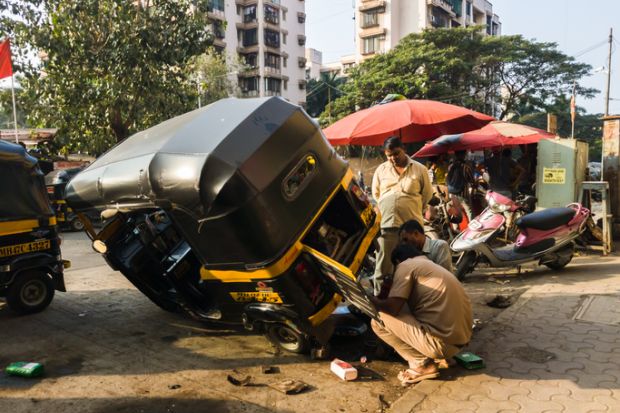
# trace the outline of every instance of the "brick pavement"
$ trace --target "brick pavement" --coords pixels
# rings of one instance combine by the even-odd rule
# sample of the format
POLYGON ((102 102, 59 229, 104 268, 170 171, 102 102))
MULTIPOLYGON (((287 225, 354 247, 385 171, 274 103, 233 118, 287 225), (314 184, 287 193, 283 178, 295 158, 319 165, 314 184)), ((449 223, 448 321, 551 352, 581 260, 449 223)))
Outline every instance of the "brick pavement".
POLYGON ((425 381, 409 389, 391 408, 391 412, 528 412, 620 412, 620 325, 605 324, 597 320, 605 318, 606 311, 619 312, 620 306, 603 309, 603 316, 590 313, 590 318, 597 321, 583 321, 573 317, 590 297, 609 297, 611 303, 620 301, 620 257, 597 257, 593 259, 580 260, 565 269, 564 273, 550 274, 543 284, 532 287, 520 297, 518 301, 499 315, 493 321, 476 333, 468 349, 484 358, 487 368, 476 371, 468 371, 458 367, 445 371, 440 380, 425 381))

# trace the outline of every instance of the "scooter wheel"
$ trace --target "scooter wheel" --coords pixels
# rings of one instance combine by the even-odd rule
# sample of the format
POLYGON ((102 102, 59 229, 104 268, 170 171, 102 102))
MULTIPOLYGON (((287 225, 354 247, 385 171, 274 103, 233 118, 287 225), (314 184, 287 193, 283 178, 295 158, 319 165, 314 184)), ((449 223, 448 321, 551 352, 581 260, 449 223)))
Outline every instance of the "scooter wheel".
POLYGON ((464 280, 466 275, 474 269, 477 256, 475 252, 471 251, 464 252, 456 264, 455 275, 460 281, 464 280))
POLYGON ((286 351, 299 354, 306 353, 310 347, 310 340, 302 334, 283 324, 277 323, 268 326, 266 333, 268 339, 282 349, 286 351))
POLYGON ((556 270, 561 270, 567 265, 571 262, 573 256, 571 253, 571 255, 560 257, 556 260, 551 262, 545 263, 544 265, 551 269, 556 270))
POLYGON ((35 270, 21 273, 17 275, 14 282, 9 286, 6 296, 7 303, 10 309, 17 313, 22 315, 36 313, 45 309, 51 302, 54 296, 54 285, 52 279, 43 271, 35 270))

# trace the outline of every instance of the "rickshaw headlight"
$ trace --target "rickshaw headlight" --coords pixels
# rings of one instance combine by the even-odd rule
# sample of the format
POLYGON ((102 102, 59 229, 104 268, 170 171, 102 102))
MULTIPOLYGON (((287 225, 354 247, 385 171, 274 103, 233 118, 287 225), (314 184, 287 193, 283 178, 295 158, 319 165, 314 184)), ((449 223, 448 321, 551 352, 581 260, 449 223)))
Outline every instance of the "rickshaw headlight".
POLYGON ((97 252, 101 254, 103 254, 107 252, 107 245, 101 240, 94 240, 92 244, 92 248, 97 252))

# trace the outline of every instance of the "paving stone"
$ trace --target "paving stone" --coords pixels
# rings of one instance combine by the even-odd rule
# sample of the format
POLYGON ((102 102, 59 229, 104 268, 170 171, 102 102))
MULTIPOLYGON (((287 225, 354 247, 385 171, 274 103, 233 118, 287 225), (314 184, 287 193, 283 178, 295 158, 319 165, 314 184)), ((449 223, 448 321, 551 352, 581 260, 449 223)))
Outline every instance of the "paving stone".
POLYGON ((519 395, 513 395, 509 397, 509 400, 519 404, 519 410, 522 412, 532 413, 541 412, 545 410, 563 410, 564 406, 558 402, 550 401, 540 401, 532 399, 527 396, 519 395))
POLYGON ((606 410, 607 407, 604 404, 596 402, 578 401, 570 397, 564 396, 552 396, 552 401, 559 403, 563 406, 563 413, 580 413, 587 412, 593 410, 606 410))
POLYGON ((548 385, 542 385, 536 382, 526 381, 522 381, 519 385, 529 391, 527 396, 533 400, 544 401, 550 401, 553 395, 563 395, 568 396, 571 394, 570 390, 565 388, 547 384, 548 385))
POLYGON ((615 387, 618 387, 618 383, 616 378, 609 374, 587 374, 580 370, 570 370, 566 373, 573 374, 577 376, 577 380, 576 382, 580 388, 589 389, 605 388, 600 385, 600 383, 605 382, 615 383, 615 387))
POLYGON ((589 374, 604 374, 605 370, 616 371, 616 372, 620 371, 620 367, 617 363, 609 362, 599 362, 592 360, 588 358, 575 357, 573 361, 584 364, 584 373, 589 374))
POLYGON ((484 388, 486 391, 490 399, 498 401, 509 401, 510 396, 518 395, 522 395, 526 396, 529 392, 529 390, 525 388, 521 387, 514 383, 508 382, 510 383, 505 384, 497 382, 488 382, 484 384, 484 388))
POLYGON ((579 362, 571 361, 552 360, 548 362, 547 361, 545 370, 546 370, 552 373, 562 374, 566 373, 570 370, 580 370, 585 368, 584 364, 579 362))
POLYGON ((477 413, 496 413, 499 411, 518 411, 519 406, 516 402, 508 401, 500 401, 492 400, 488 398, 478 398, 477 395, 473 395, 471 401, 475 402, 478 406, 477 413))
POLYGON ((594 395, 593 400, 597 403, 604 405, 608 410, 612 412, 616 412, 620 411, 620 399, 605 395, 594 395))

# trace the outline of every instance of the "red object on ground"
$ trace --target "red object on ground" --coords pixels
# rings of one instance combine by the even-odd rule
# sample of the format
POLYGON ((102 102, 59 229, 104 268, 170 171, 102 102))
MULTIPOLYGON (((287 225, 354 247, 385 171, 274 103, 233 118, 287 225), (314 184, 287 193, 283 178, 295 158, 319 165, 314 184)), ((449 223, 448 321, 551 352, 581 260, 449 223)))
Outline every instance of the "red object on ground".
POLYGON ((10 43, 9 38, 0 43, 0 79, 12 76, 13 73, 12 66, 10 47, 10 43))
POLYGON ((471 150, 471 151, 524 144, 536 143, 542 139, 553 139, 555 135, 534 127, 506 122, 500 121, 495 121, 487 125, 480 129, 459 134, 442 136, 428 143, 413 156, 420 157, 436 156, 444 153, 462 150, 471 150))
POLYGON ((379 104, 352 114, 334 123, 323 131, 329 142, 333 145, 365 145, 378 146, 383 145, 385 139, 394 135, 400 136, 405 143, 425 141, 444 134, 462 132, 477 129, 492 121, 493 117, 461 107, 431 100, 399 100, 384 104, 379 104))

